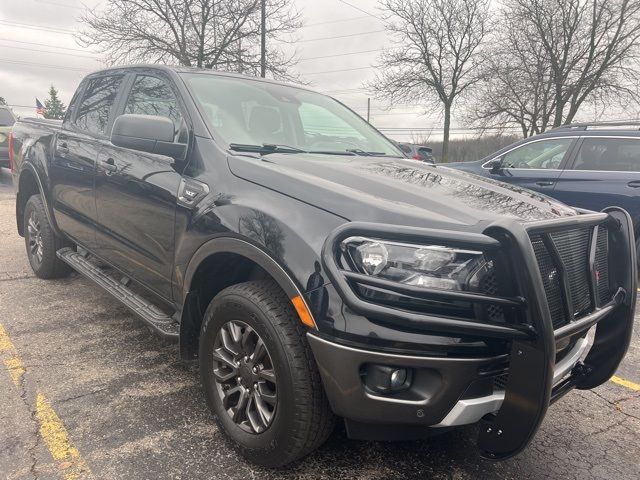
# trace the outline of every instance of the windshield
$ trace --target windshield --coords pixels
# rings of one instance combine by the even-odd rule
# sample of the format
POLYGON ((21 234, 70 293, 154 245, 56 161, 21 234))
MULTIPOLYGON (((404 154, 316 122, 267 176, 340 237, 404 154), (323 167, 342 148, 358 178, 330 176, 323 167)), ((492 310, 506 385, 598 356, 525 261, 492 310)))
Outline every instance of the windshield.
POLYGON ((246 146, 276 145, 288 148, 290 152, 299 151, 322 153, 356 153, 380 155, 403 156, 392 143, 374 129, 363 119, 330 97, 303 89, 253 80, 205 74, 190 74, 182 74, 201 109, 215 131, 227 144, 246 146))

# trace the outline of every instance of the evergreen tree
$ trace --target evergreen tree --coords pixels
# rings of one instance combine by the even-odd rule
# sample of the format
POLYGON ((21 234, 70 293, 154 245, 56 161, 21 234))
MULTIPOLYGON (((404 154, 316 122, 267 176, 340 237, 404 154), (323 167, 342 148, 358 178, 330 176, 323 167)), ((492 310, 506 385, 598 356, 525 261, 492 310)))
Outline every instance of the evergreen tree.
POLYGON ((62 119, 64 115, 66 110, 66 106, 62 103, 58 97, 58 92, 56 88, 51 84, 49 91, 49 97, 45 100, 44 105, 45 103, 44 117, 47 119, 62 119))

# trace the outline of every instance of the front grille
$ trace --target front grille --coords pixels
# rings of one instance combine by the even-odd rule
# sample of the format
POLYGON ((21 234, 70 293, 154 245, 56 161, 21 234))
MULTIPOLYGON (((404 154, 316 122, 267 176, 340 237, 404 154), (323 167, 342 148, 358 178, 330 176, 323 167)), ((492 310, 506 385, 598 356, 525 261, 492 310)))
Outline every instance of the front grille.
POLYGON ((604 228, 599 228, 597 238, 594 264, 595 270, 596 285, 599 299, 599 307, 609 302, 612 297, 609 284, 609 275, 608 254, 609 250, 608 231, 604 228))
POLYGON ((509 373, 507 372, 493 377, 493 383, 494 391, 502 391, 506 389, 506 386, 508 382, 509 377, 509 373))
POLYGON ((565 268, 570 290, 573 310, 571 313, 573 318, 579 317, 584 313, 589 310, 592 304, 589 287, 589 241, 591 233, 591 228, 584 228, 582 229, 550 234, 565 268))
MULTIPOLYGON (((494 272, 492 271, 481 280, 481 291, 486 294, 492 296, 498 296, 498 286, 497 279, 494 272)), ((504 322, 504 309, 500 306, 492 304, 486 305, 486 314, 488 319, 493 322, 504 322)))
POLYGON ((552 257, 544 243, 541 235, 533 235, 531 238, 532 243, 541 275, 554 329, 566 324, 560 282, 561 278, 558 270, 552 259, 552 257))
POLYGON ((593 228, 589 227, 545 234, 532 234, 531 240, 542 279, 554 329, 558 328, 591 312, 594 304, 603 305, 611 299, 608 274, 608 234, 606 228, 599 226, 596 242, 593 280, 589 264, 590 246, 593 228), (592 298, 590 281, 595 282, 599 300, 592 298), (568 292, 564 292, 564 285, 562 279, 562 267, 567 279, 568 292), (569 299, 569 312, 565 304, 565 294, 569 299))

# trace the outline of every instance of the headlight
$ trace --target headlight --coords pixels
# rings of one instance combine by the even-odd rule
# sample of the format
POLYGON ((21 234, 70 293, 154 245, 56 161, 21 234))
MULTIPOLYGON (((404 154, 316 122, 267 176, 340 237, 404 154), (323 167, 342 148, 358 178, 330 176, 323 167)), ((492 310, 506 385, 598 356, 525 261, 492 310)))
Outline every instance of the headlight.
POLYGON ((439 245, 419 245, 380 240, 362 237, 350 237, 342 242, 341 247, 346 258, 358 272, 384 279, 409 285, 448 290, 476 290, 478 279, 476 274, 481 270, 486 272, 492 266, 486 261, 482 252, 478 251, 453 248, 439 245))

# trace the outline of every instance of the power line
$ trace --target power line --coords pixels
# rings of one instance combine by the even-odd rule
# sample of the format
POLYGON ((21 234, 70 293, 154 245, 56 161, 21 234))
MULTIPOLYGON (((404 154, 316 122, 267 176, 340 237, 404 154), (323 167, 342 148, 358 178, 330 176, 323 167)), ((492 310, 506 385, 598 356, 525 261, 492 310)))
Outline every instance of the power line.
POLYGON ((90 50, 79 48, 67 47, 47 44, 34 42, 30 42, 18 40, 9 39, 5 38, 0 38, 0 41, 32 45, 49 47, 50 48, 55 48, 73 51, 88 52, 90 50))
POLYGON ((378 19, 379 18, 375 15, 363 9, 344 0, 338 0, 339 2, 344 4, 363 13, 364 13, 368 16, 373 17, 378 19))
POLYGON ((0 20, 0 24, 22 28, 49 31, 56 33, 65 34, 73 34, 76 33, 72 30, 50 27, 36 25, 2 20, 0 20))
POLYGON ((330 24, 346 22, 364 19, 370 17, 368 16, 359 16, 357 17, 351 17, 351 18, 335 20, 318 22, 313 23, 304 25, 300 28, 314 27, 315 26, 330 24))
POLYGON ((65 3, 58 2, 49 0, 32 0, 35 2, 45 4, 50 4, 50 5, 62 7, 74 9, 83 9, 83 7, 80 7, 76 5, 72 5, 65 3))
POLYGON ((88 72, 88 70, 82 68, 66 66, 55 65, 38 63, 34 62, 21 61, 9 59, 0 58, 0 64, 3 63, 21 65, 41 67, 57 69, 74 71, 83 72, 88 72))
POLYGON ((323 71, 311 72, 304 73, 304 75, 312 75, 325 74, 343 72, 361 70, 363 70, 375 68, 374 66, 365 66, 363 67, 358 67, 342 69, 332 70, 323 71))
POLYGON ((367 50, 337 54, 327 55, 312 57, 304 57, 299 59, 300 62, 304 61, 321 59, 339 57, 349 56, 368 53, 380 52, 382 49, 373 49, 371 50, 367 50))
POLYGON ((324 93, 329 94, 341 94, 344 92, 353 92, 357 91, 364 92, 368 91, 364 88, 361 87, 357 88, 344 89, 336 90, 332 90, 324 91, 324 93))
POLYGON ((305 43, 309 42, 329 40, 345 38, 357 36, 366 35, 377 33, 385 32, 384 28, 379 30, 377 30, 355 33, 342 35, 323 37, 314 38, 301 40, 291 41, 277 40, 278 43, 305 43))
POLYGON ((30 106, 24 105, 12 104, 8 104, 3 106, 7 106, 15 108, 36 108, 35 105, 28 105, 30 106))
POLYGON ((72 53, 62 52, 58 52, 49 50, 45 50, 32 48, 15 46, 5 45, 0 45, 0 47, 8 47, 6 48, 25 50, 38 52, 43 53, 50 53, 54 54, 70 56, 78 58, 85 58, 92 59, 98 61, 96 57, 87 55, 81 55, 72 53))

